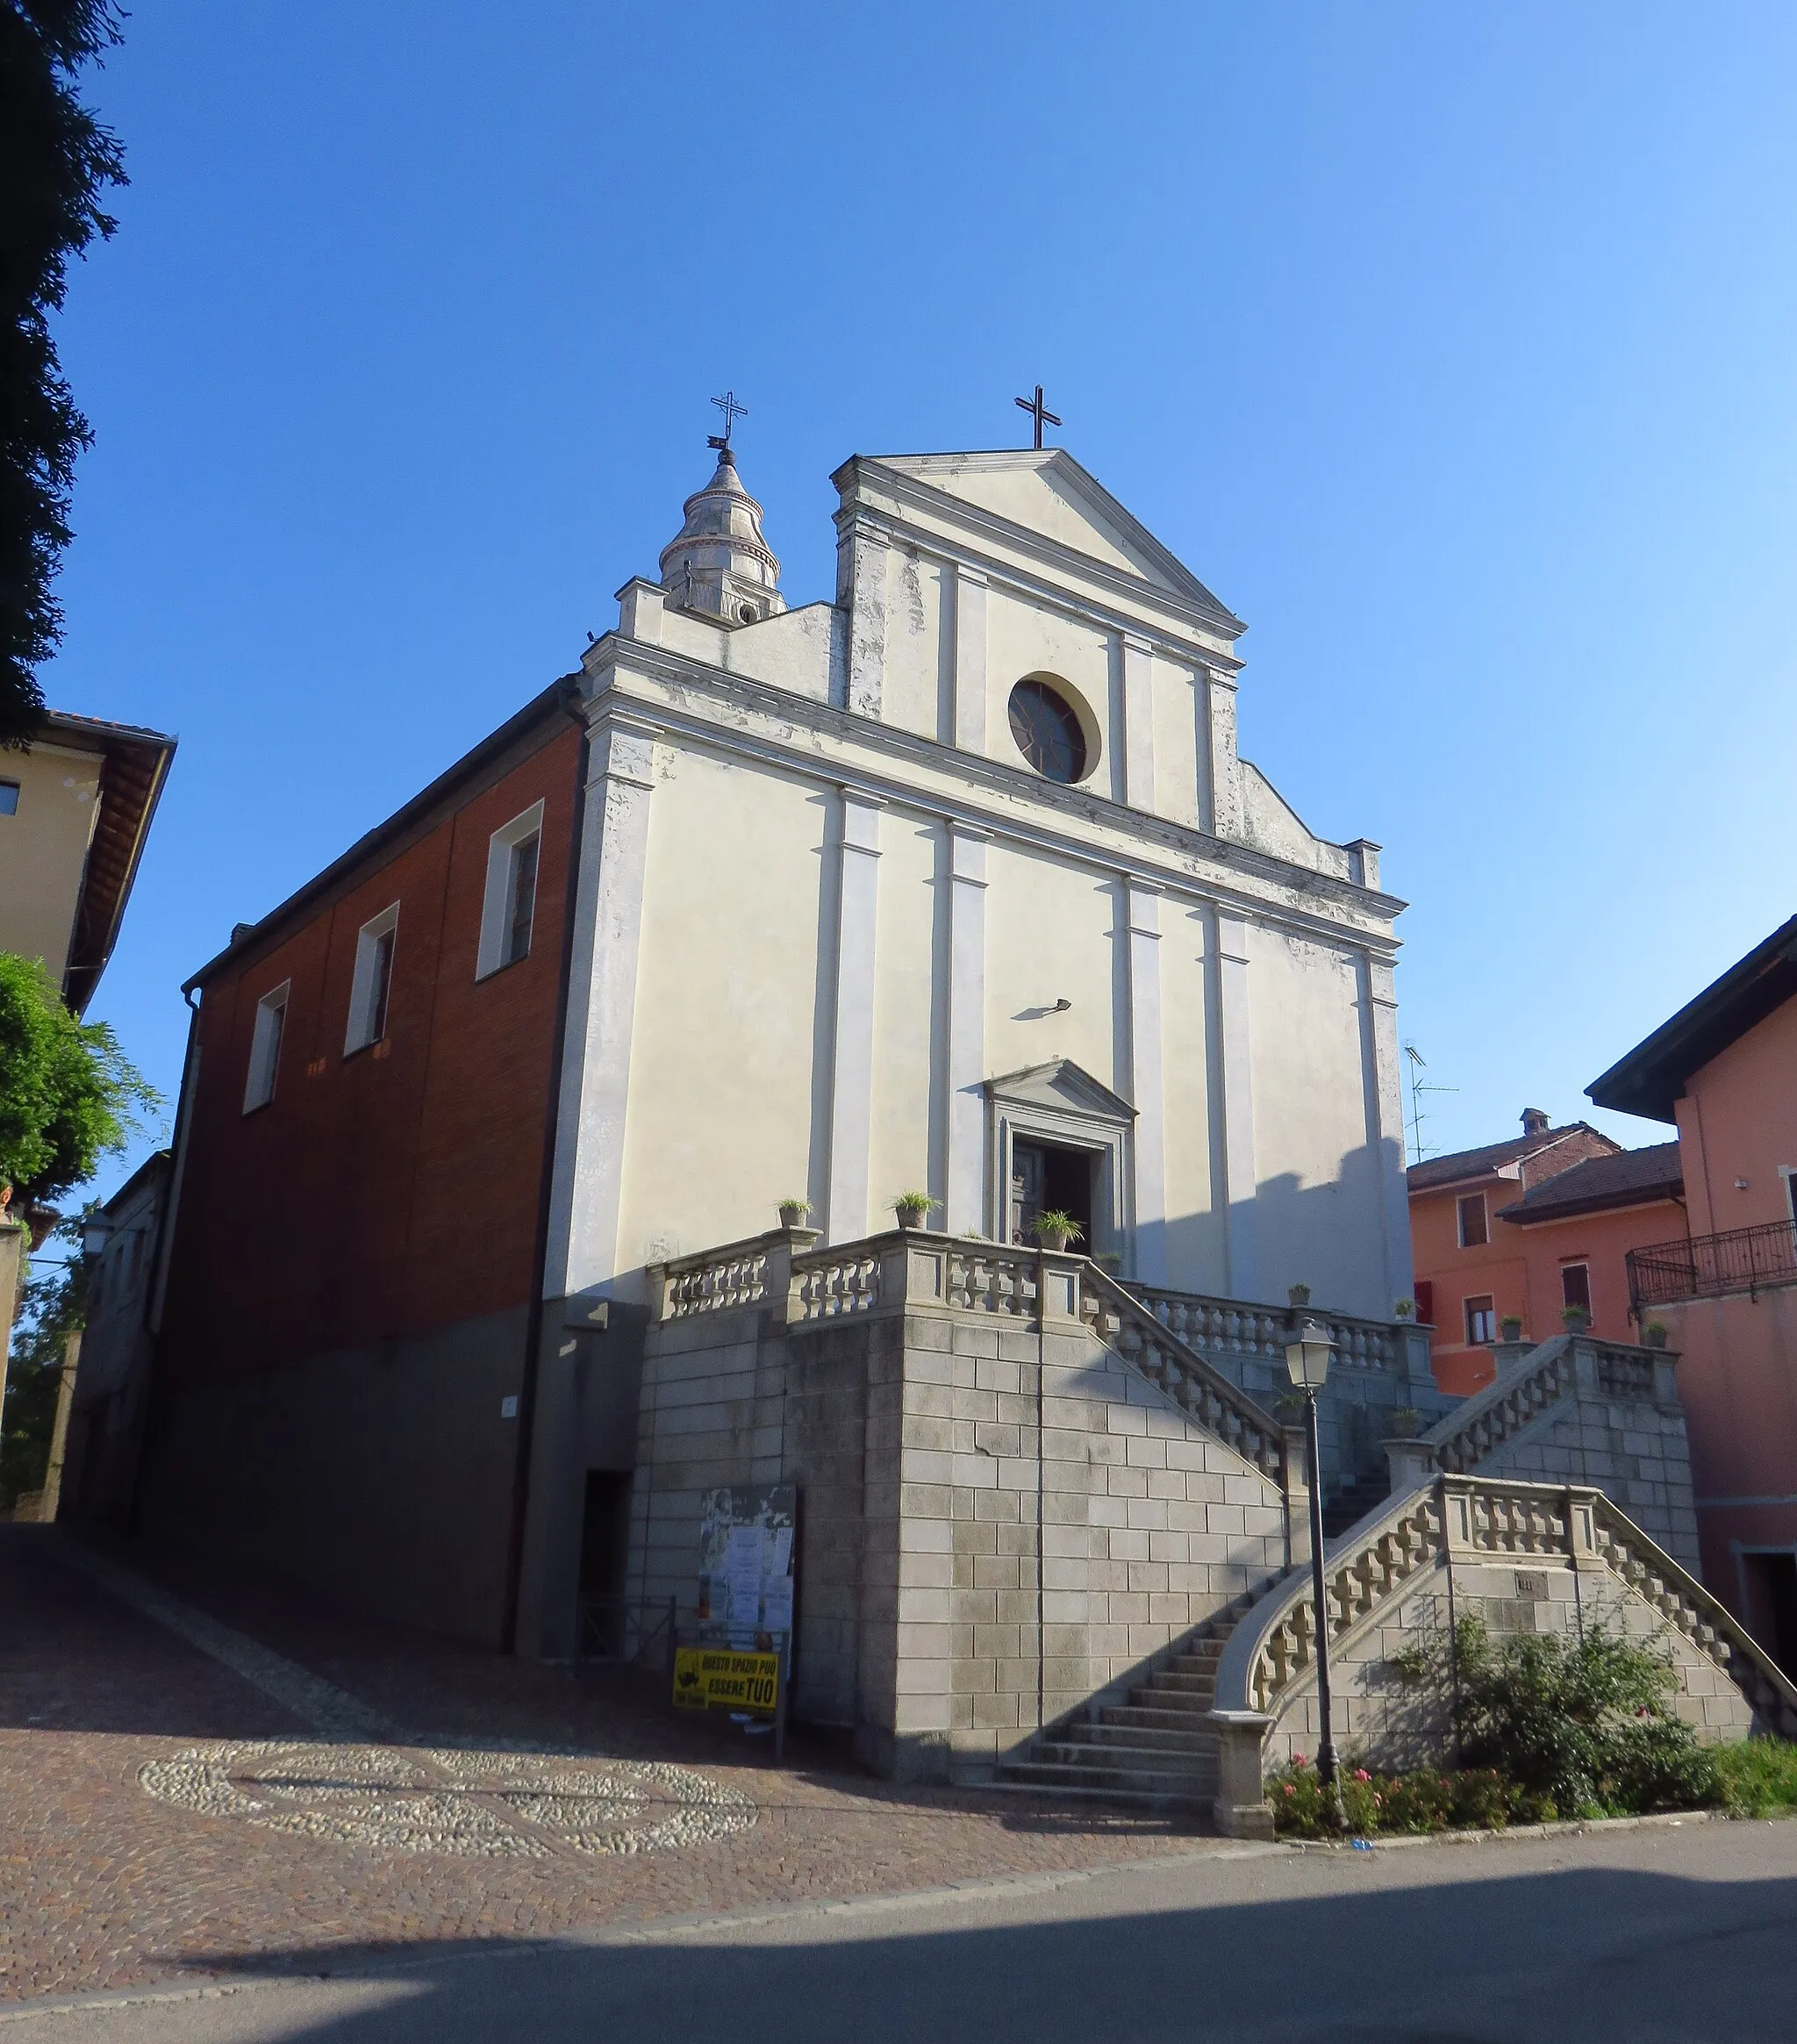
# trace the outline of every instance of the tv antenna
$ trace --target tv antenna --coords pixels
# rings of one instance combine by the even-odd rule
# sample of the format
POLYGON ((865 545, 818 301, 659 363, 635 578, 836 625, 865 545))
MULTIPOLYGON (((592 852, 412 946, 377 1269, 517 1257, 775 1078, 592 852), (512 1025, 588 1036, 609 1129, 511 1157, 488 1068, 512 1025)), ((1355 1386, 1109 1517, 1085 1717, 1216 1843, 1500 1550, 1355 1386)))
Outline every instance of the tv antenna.
POLYGON ((1435 1084, 1423 1079, 1421 1076, 1427 1062, 1413 1040, 1403 1044, 1403 1052, 1409 1064, 1409 1075, 1411 1137, 1411 1162, 1424 1161, 1425 1153, 1421 1131, 1422 1124, 1428 1118, 1421 1108, 1421 1094, 1456 1093, 1461 1089, 1435 1084))

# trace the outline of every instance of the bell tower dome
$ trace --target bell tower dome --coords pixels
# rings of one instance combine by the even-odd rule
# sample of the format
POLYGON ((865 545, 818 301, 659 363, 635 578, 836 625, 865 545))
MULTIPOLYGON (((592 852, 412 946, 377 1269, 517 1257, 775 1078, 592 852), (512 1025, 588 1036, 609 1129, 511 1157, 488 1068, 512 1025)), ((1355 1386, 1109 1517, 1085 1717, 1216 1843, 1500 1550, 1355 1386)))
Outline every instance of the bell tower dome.
POLYGON ((704 489, 685 499, 683 529, 660 555, 661 581, 671 605, 728 627, 753 623, 786 608, 778 589, 779 563, 762 538, 762 508, 748 493, 741 483, 727 436, 712 442, 719 449, 715 473, 704 489))

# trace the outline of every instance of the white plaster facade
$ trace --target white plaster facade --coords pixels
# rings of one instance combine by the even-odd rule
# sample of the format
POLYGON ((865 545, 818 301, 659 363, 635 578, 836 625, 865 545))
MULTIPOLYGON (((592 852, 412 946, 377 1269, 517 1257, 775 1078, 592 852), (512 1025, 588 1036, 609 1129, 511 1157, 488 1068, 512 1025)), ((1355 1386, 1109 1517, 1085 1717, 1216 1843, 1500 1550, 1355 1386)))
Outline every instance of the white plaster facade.
MULTIPOLYGON (((1142 1281, 1271 1302, 1300 1280, 1336 1309, 1385 1318, 1411 1288, 1392 979, 1398 901, 1379 891, 1376 846, 1314 838, 1235 747, 1240 622, 1063 450, 851 459, 839 472, 837 600, 726 624, 705 595, 683 600, 682 563, 621 591, 619 624, 585 653, 583 692, 592 741, 545 1294, 641 1299, 644 1266, 762 1230, 781 1195, 803 1193, 830 1243, 880 1230, 899 1190, 927 1189, 950 1231, 1002 1234, 1008 1187, 991 1081, 1061 1065, 1117 1101, 1093 1244, 1142 1281), (1077 711, 1089 771, 1073 785, 1044 779, 1018 750, 1007 717, 1013 687, 1044 677, 1077 711)), ((742 562, 706 556, 712 582, 765 574, 758 512, 742 562)))

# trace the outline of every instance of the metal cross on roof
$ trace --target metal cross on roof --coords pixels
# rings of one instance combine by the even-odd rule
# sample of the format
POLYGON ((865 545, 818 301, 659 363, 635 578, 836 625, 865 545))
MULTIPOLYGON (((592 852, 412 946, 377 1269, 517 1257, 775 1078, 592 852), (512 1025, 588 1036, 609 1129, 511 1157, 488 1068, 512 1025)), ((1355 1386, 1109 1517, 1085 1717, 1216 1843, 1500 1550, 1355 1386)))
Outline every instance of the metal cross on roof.
POLYGON ((724 413, 725 429, 723 434, 708 436, 707 446, 721 450, 729 448, 734 420, 738 416, 748 416, 748 409, 734 398, 734 390, 727 390, 723 396, 712 398, 711 402, 724 413))
POLYGON ((1039 384, 1035 387, 1033 398, 1019 397, 1014 399, 1015 405, 1032 414, 1034 431, 1034 446, 1038 451, 1043 448, 1043 424, 1060 426, 1063 422, 1059 416, 1045 409, 1043 387, 1039 384))

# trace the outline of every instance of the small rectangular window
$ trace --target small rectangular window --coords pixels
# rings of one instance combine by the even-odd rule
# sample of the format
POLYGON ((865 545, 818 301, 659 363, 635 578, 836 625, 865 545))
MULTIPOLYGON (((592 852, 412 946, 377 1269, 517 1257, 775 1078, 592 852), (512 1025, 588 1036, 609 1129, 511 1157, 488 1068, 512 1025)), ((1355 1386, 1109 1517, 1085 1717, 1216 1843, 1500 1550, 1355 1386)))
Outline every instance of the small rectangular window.
POLYGON ((535 901, 540 836, 533 835, 512 849, 509 919, 506 934, 506 963, 516 963, 529 955, 535 901))
POLYGON ((399 907, 397 902, 362 926, 358 935, 345 1047, 346 1057, 383 1039, 386 1033, 399 907))
POLYGON ((1489 1239, 1485 1195, 1480 1193, 1462 1196, 1457 1202, 1460 1247, 1464 1248, 1486 1245, 1489 1239))
POLYGON ((1416 1319, 1421 1324, 1430 1325, 1435 1324, 1435 1311, 1432 1280, 1416 1280, 1414 1286, 1416 1319))
POLYGON ((0 816, 10 816, 17 814, 20 791, 20 784, 9 780, 0 780, 0 816))
POLYGON ((1496 1340, 1496 1327, 1493 1299, 1491 1295, 1464 1300, 1466 1338, 1470 1345, 1489 1345, 1496 1340))
POLYGON ((243 1109, 246 1114, 270 1103, 276 1093, 290 982, 285 982, 260 999, 255 1013, 243 1109))
POLYGON ((528 957, 532 947, 540 866, 544 806, 541 800, 490 836, 476 965, 476 979, 482 979, 528 957))
POLYGON ((1580 1309, 1588 1315, 1591 1311, 1591 1299, 1588 1265, 1582 1262, 1563 1265, 1561 1270, 1564 1307, 1580 1309))

